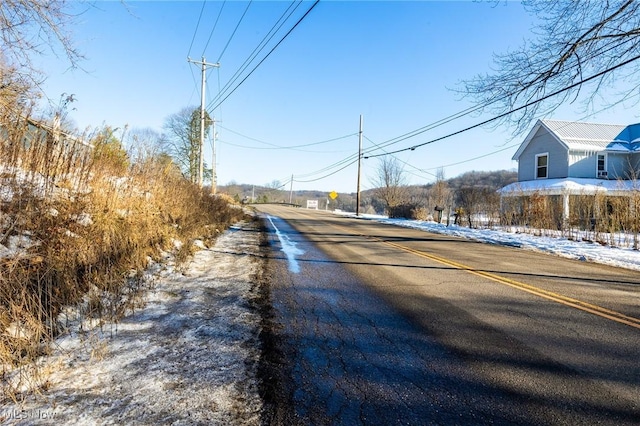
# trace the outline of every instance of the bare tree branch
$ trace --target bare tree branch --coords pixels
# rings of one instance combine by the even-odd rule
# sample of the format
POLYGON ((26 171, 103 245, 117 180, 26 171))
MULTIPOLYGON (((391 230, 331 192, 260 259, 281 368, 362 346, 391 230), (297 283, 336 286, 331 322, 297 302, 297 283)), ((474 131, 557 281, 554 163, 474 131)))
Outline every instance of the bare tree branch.
POLYGON ((33 65, 32 56, 44 54, 46 50, 56 55, 61 54, 68 60, 72 67, 76 67, 82 58, 72 41, 70 30, 77 16, 72 13, 72 4, 76 7, 83 2, 73 2, 66 0, 1 0, 0 5, 0 55, 4 56, 9 64, 15 66, 19 72, 27 73, 35 71, 33 65))
MULTIPOLYGON (((629 0, 602 1, 594 0, 570 1, 565 0, 541 1, 528 0, 523 3, 529 11, 539 17, 541 22, 534 32, 537 38, 527 42, 518 50, 494 56, 494 73, 477 76, 463 83, 462 93, 484 106, 489 111, 496 114, 503 114, 582 81, 605 70, 612 70, 585 84, 578 84, 572 89, 539 103, 535 103, 503 118, 495 125, 506 124, 514 127, 516 133, 528 128, 533 120, 551 112, 566 102, 574 102, 586 94, 585 109, 592 104, 597 93, 613 86, 616 82, 633 74, 640 70, 640 65, 634 62, 620 69, 614 66, 637 56, 640 52, 640 2, 629 0)), ((640 86, 636 79, 631 90, 635 92, 640 86)))
POLYGON ((376 188, 374 191, 377 197, 384 201, 387 211, 408 201, 409 195, 405 174, 403 169, 395 158, 390 156, 385 156, 380 161, 377 171, 377 175, 372 182, 376 188))

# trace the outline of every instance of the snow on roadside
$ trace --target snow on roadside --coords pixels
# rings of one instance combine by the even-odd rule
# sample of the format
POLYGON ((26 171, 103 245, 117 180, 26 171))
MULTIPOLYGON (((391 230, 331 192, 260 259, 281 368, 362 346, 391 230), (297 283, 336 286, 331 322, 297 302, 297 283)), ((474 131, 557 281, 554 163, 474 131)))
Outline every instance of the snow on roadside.
MULTIPOLYGON (((401 219, 390 219, 386 217, 373 215, 363 215, 361 218, 389 224, 459 237, 492 244, 505 245, 528 250, 546 252, 559 256, 577 260, 598 263, 627 269, 640 270, 640 251, 629 247, 613 247, 585 241, 570 240, 563 236, 554 237, 540 236, 516 232, 507 232, 500 229, 473 229, 461 226, 453 225, 448 226, 430 221, 425 221, 401 219)), ((353 214, 339 213, 348 216, 354 216, 353 214)))
POLYGON ((230 229, 219 237, 214 247, 197 252, 193 260, 182 272, 169 268, 162 273, 153 289, 147 294, 145 306, 113 325, 63 337, 56 342, 56 348, 41 369, 47 376, 47 390, 36 396, 29 396, 20 403, 12 403, 0 407, 0 420, 7 424, 105 425, 112 424, 154 425, 158 424, 191 425, 250 425, 259 424, 262 405, 258 392, 257 371, 259 360, 259 313, 252 308, 251 300, 258 296, 258 290, 252 283, 252 276, 260 267, 257 256, 259 233, 255 224, 244 223, 230 229))

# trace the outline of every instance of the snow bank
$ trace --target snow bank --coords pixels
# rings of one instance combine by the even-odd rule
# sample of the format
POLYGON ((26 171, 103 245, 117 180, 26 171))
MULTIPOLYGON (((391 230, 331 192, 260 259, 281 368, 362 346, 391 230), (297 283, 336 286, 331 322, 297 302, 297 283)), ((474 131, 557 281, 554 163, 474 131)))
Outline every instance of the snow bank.
POLYGON ((54 353, 40 364, 41 380, 47 390, 36 396, 26 396, 22 402, 7 404, 0 408, 0 419, 9 424, 48 424, 65 425, 121 424, 154 425, 159 424, 256 425, 260 423, 261 402, 256 377, 260 353, 258 335, 261 317, 251 306, 250 300, 258 295, 250 279, 260 266, 256 256, 259 245, 259 233, 251 224, 243 224, 221 235, 213 248, 200 250, 185 270, 165 269, 153 290, 148 293, 145 306, 120 322, 66 336, 56 341, 54 353))

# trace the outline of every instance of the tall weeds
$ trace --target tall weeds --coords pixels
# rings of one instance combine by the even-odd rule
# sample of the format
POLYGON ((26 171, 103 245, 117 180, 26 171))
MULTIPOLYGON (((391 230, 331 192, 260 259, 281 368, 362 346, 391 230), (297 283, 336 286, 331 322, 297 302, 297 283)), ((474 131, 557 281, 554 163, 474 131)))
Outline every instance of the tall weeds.
POLYGON ((632 190, 622 194, 609 195, 604 193, 588 194, 575 194, 569 196, 569 214, 567 218, 563 218, 563 201, 561 195, 547 195, 539 193, 516 194, 502 199, 501 220, 503 225, 512 227, 518 232, 525 232, 538 235, 555 236, 561 235, 574 240, 590 242, 617 247, 630 247, 637 250, 639 246, 640 220, 636 207, 640 200, 640 191, 632 190))
POLYGON ((52 338, 64 331, 66 325, 64 312, 73 305, 84 318, 117 320, 135 303, 137 291, 142 283, 141 271, 164 250, 172 248, 174 240, 182 241, 182 259, 187 258, 195 238, 213 239, 222 230, 243 217, 243 211, 222 197, 212 197, 184 179, 167 156, 149 155, 132 162, 117 142, 101 133, 93 136, 89 144, 39 129, 22 117, 5 115, 0 122, 0 363, 3 369, 2 388, 6 393, 20 384, 7 382, 7 373, 16 367, 31 362, 46 351, 52 338))

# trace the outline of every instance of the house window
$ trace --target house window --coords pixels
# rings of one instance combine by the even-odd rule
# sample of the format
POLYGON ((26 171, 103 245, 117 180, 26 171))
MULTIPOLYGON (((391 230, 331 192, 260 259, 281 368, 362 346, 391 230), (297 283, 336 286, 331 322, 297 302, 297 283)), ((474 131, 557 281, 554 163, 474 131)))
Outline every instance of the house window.
POLYGON ((598 154, 597 157, 597 169, 598 175, 601 175, 603 171, 604 173, 606 170, 606 154, 598 154))
POLYGON ((543 153, 545 154, 540 154, 536 155, 536 179, 543 179, 548 177, 548 153, 543 153))

